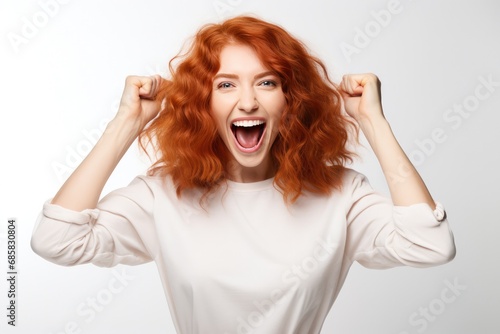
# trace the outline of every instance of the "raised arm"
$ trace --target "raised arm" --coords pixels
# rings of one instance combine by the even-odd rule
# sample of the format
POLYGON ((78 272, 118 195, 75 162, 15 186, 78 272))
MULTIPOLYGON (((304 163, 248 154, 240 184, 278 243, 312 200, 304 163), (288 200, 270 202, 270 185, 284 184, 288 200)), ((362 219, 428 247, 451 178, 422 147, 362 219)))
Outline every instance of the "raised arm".
POLYGON ((421 267, 443 264, 454 258, 456 252, 453 235, 450 229, 442 208, 436 209, 436 205, 425 184, 416 170, 401 148, 393 134, 389 125, 384 116, 381 104, 380 80, 373 74, 345 75, 340 85, 346 112, 356 120, 376 155, 381 166, 391 193, 391 201, 375 192, 364 178, 354 177, 353 188, 353 197, 355 201, 348 214, 349 230, 347 243, 352 252, 352 258, 365 266, 375 268, 387 268, 400 264, 421 267))
POLYGON ((340 91, 343 97, 346 112, 356 120, 378 159, 388 184, 394 205, 407 206, 418 203, 427 203, 434 211, 435 203, 425 184, 397 141, 387 121, 384 116, 381 101, 380 80, 373 74, 352 74, 344 76, 340 85, 340 91))
POLYGON ((93 149, 66 181, 54 197, 51 203, 74 211, 95 208, 103 188, 108 179, 120 160, 148 122, 156 116, 161 107, 161 99, 156 96, 163 82, 162 77, 158 76, 144 77, 133 76, 127 77, 118 112, 114 119, 109 123, 103 134, 93 149))

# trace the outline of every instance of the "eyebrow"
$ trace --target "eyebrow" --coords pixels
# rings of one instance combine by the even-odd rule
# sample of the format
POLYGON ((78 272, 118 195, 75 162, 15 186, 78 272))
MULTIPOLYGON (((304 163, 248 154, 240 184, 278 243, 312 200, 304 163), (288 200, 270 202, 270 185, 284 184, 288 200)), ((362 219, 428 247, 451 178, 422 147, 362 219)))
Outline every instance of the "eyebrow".
MULTIPOLYGON (((215 80, 221 77, 225 78, 234 79, 238 79, 239 77, 238 75, 225 73, 220 73, 214 76, 214 80, 215 80)), ((272 71, 267 71, 258 74, 254 76, 254 79, 259 79, 263 77, 265 77, 269 75, 276 75, 276 73, 272 71)))

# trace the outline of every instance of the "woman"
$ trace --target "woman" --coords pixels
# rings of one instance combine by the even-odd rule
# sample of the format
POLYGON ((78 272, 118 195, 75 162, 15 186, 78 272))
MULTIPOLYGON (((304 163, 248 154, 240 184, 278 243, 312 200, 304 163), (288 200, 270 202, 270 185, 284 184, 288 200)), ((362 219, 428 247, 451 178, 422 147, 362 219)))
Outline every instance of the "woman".
POLYGON ((171 61, 171 80, 158 77, 127 77, 118 113, 88 156, 69 178, 52 200, 45 204, 32 240, 33 249, 46 259, 65 266, 91 262, 104 267, 120 263, 132 265, 156 261, 175 326, 179 333, 318 333, 354 261, 371 268, 387 268, 400 265, 422 267, 441 264, 451 260, 455 253, 453 238, 441 205, 435 203, 422 180, 396 141, 382 111, 379 79, 373 74, 346 75, 338 86, 331 83, 322 62, 308 54, 304 46, 280 27, 251 17, 237 17, 218 24, 205 26, 199 31, 187 53, 171 61), (114 191, 98 201, 104 185, 122 156, 138 136, 144 147, 151 143, 159 157, 146 176, 137 176, 128 187, 114 191), (346 147, 351 130, 360 127, 375 153, 387 179, 392 199, 381 196, 372 189, 364 176, 343 166, 353 155, 346 147))

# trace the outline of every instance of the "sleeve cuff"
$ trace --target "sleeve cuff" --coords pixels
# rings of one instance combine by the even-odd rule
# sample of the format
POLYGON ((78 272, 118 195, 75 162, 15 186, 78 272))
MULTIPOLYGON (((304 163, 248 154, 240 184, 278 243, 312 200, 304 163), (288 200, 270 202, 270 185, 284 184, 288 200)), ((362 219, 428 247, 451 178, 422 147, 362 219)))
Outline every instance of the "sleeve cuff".
POLYGON ((440 202, 435 202, 436 206, 435 211, 434 209, 433 213, 435 217, 439 222, 443 221, 446 217, 446 212, 443 206, 440 202))
POLYGON ((96 219, 99 215, 99 209, 87 209, 80 211, 76 211, 65 208, 55 204, 51 204, 51 198, 44 203, 43 210, 43 215, 49 218, 61 221, 80 225, 87 224, 91 221, 96 219))

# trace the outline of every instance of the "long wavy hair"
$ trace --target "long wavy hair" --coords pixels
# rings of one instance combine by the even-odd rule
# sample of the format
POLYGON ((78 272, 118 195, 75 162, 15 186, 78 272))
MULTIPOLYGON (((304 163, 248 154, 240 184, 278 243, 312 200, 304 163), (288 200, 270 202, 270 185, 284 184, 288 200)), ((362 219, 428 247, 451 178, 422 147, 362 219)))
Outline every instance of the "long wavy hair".
POLYGON ((165 82, 160 94, 167 100, 162 111, 140 135, 140 145, 145 151, 147 144, 152 144, 158 158, 148 171, 149 175, 172 176, 179 197, 184 190, 202 188, 205 197, 216 190, 227 178, 229 165, 233 158, 218 133, 215 122, 211 115, 210 103, 214 77, 218 71, 220 64, 219 57, 222 49, 229 44, 244 44, 253 48, 264 65, 279 76, 287 103, 279 125, 279 133, 270 151, 276 172, 274 180, 275 185, 283 194, 285 202, 292 203, 305 191, 321 194, 328 194, 340 187, 345 163, 352 161, 353 153, 346 147, 352 128, 357 136, 357 129, 341 110, 341 96, 336 87, 329 78, 325 65, 317 58, 311 55, 303 44, 280 27, 253 17, 239 16, 220 23, 206 25, 199 30, 187 51, 173 58, 169 64, 171 79, 165 82))

